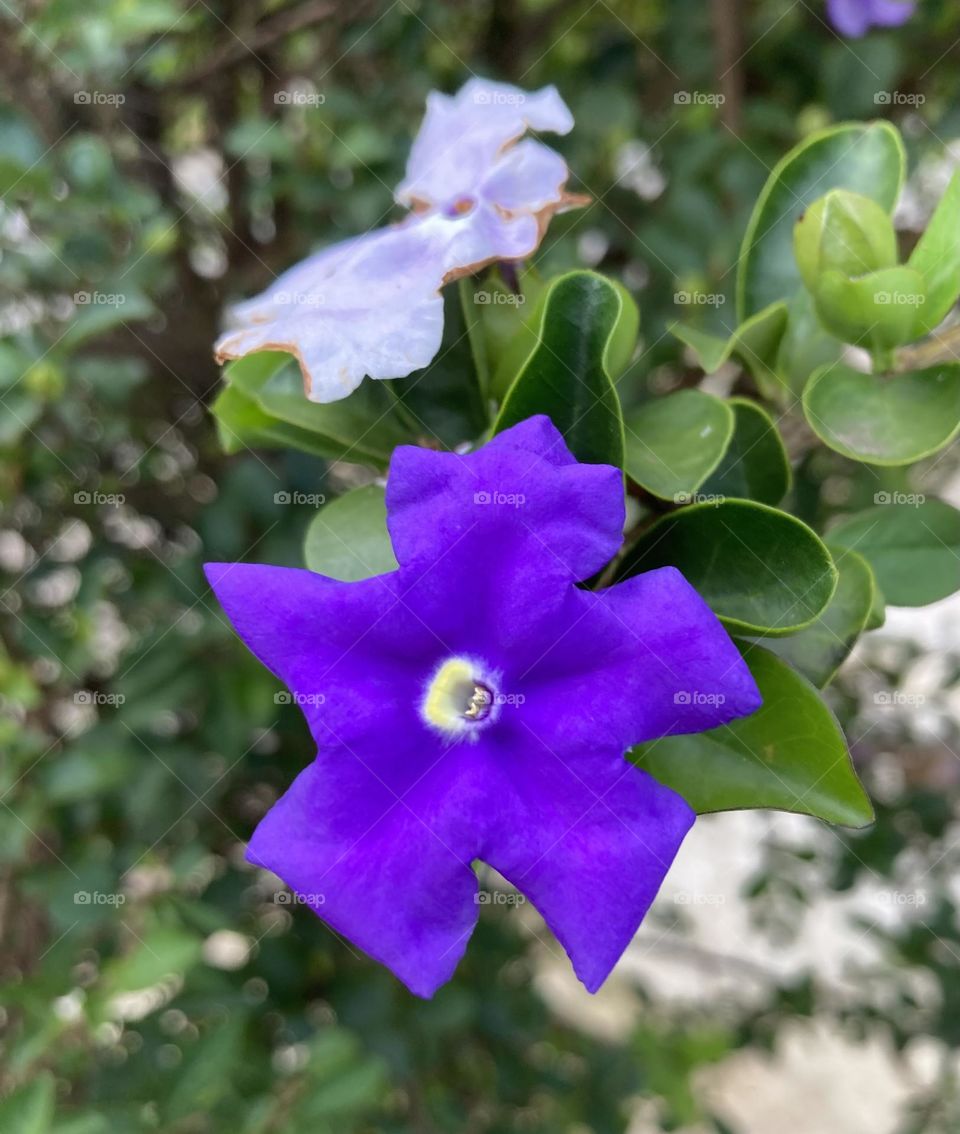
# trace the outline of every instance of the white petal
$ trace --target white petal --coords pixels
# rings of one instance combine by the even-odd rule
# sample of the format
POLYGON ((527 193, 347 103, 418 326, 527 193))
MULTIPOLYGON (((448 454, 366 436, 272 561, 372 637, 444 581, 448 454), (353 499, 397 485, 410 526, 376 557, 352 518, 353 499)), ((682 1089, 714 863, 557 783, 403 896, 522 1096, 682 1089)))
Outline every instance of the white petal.
POLYGON ((529 93, 508 84, 472 79, 453 97, 434 92, 428 95, 426 116, 412 149, 405 176, 395 195, 401 203, 440 206, 474 195, 503 150, 530 129, 565 134, 573 127, 573 117, 554 86, 529 93))
POLYGON ((222 335, 215 348, 218 361, 237 358, 258 350, 285 350, 295 355, 300 363, 309 399, 327 403, 345 397, 358 386, 366 374, 373 378, 400 378, 429 364, 441 345, 443 322, 443 301, 438 292, 444 278, 443 247, 416 223, 377 230, 320 252, 285 272, 265 292, 233 309, 234 328, 222 335))

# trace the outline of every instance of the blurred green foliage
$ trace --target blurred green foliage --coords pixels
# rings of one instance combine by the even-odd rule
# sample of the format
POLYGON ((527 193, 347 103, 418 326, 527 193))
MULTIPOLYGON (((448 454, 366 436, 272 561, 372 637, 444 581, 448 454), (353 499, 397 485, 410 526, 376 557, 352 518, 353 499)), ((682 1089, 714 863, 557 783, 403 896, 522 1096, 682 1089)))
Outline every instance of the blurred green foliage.
MULTIPOLYGON (((541 260, 549 272, 587 263, 620 278, 643 307, 644 351, 625 387, 635 398, 690 382, 694 372, 666 325, 677 317, 676 292, 724 296, 728 303, 693 307, 702 330, 730 333, 735 254, 768 168, 805 133, 838 118, 890 115, 903 122, 913 165, 960 132, 956 47, 960 16, 946 0, 932 0, 908 27, 849 45, 833 37, 812 7, 771 0, 736 5, 685 0, 489 0, 483 3, 233 0, 215 6, 183 0, 11 1, 0 9, 0 618, 0 897, 3 1042, 0 1129, 35 1134, 382 1131, 623 1131, 634 1099, 653 1099, 663 1130, 698 1120, 719 1133, 730 1129, 693 1092, 694 1071, 738 1048, 772 1046, 783 1021, 816 1011, 835 1013, 853 1032, 880 1024, 901 1047, 920 1035, 956 1044, 960 935, 948 888, 958 781, 950 769, 956 728, 935 745, 859 725, 858 689, 837 700, 868 778, 875 752, 902 749, 909 757, 885 789, 873 830, 833 838, 812 862, 773 844, 751 894, 760 933, 793 933, 816 895, 849 889, 862 877, 896 880, 908 855, 929 899, 922 922, 881 930, 888 962, 842 1006, 813 984, 780 988, 759 1009, 734 1002, 670 1011, 652 1001, 626 1039, 598 1041, 547 1006, 533 979, 542 950, 511 911, 491 907, 453 984, 422 1004, 243 863, 242 847, 253 825, 312 753, 300 716, 227 630, 201 579, 203 558, 298 563, 311 505, 280 501, 339 492, 357 473, 304 455, 221 451, 207 409, 220 380, 210 354, 225 302, 254 291, 317 244, 368 228, 385 216, 429 88, 455 89, 471 71, 532 86, 555 81, 575 113, 577 129, 559 144, 592 205, 555 222, 541 260), (738 12, 739 45, 715 39, 713 23, 738 12), (907 974, 918 969, 934 983, 932 1000, 918 1004, 907 974), (924 102, 877 104, 883 89, 922 95, 924 102), (289 89, 313 93, 312 104, 283 101, 289 89)), ((866 508, 877 490, 907 491, 906 473, 876 472, 821 450, 800 463, 793 506, 819 529, 832 513, 866 508)), ((958 1097, 948 1066, 904 1131, 956 1130, 958 1097)))

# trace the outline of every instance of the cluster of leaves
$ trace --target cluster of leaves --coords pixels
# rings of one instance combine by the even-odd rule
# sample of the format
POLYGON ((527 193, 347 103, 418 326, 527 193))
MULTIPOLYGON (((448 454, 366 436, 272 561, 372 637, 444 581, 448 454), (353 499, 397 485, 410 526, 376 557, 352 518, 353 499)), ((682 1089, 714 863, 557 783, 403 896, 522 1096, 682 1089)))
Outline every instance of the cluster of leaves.
MULTIPOLYGON (((951 588, 952 511, 885 508, 901 535, 873 541, 871 524, 827 532, 838 587, 816 530, 867 507, 877 491, 910 492, 905 467, 878 471, 791 431, 797 408, 740 377, 732 399, 689 388, 703 377, 664 330, 677 316, 676 294, 721 295, 768 165, 829 117, 876 114, 875 90, 924 84, 924 121, 944 138, 956 131, 955 90, 944 71, 911 76, 909 59, 935 59, 960 28, 944 4, 900 32, 858 44, 861 68, 803 5, 749 5, 751 50, 734 70, 754 96, 722 108, 676 93, 716 88, 710 13, 701 1, 451 5, 199 4, 179 0, 9 3, 0 10, 0 567, 4 571, 0 676, 0 978, 3 982, 0 1128, 39 1133, 258 1131, 622 1130, 631 1098, 656 1098, 663 1128, 698 1120, 722 1131, 693 1095, 691 1073, 737 1047, 772 1043, 780 1023, 809 1006, 798 992, 770 1002, 756 1020, 727 1004, 687 1014, 650 1007, 627 1039, 598 1042, 549 1011, 535 988, 540 948, 500 906, 487 911, 456 981, 429 1004, 415 1002, 242 864, 240 850, 254 823, 312 754, 296 711, 225 629, 201 581, 202 558, 298 563, 304 558, 343 577, 357 577, 383 553, 381 476, 395 444, 473 441, 543 401, 554 361, 544 343, 560 350, 600 399, 585 428, 560 387, 551 406, 580 453, 622 464, 630 483, 634 539, 618 570, 655 564, 655 524, 750 651, 771 703, 808 705, 813 720, 782 761, 802 767, 808 735, 840 756, 838 777, 806 801, 836 822, 861 821, 865 805, 815 690, 840 663, 859 627, 871 568, 890 603, 919 601, 951 588), (495 275, 448 295, 449 350, 428 376, 365 388, 350 406, 309 407, 279 359, 265 354, 233 372, 223 393, 209 353, 227 299, 251 293, 312 246, 379 223, 428 89, 458 87, 467 68, 533 85, 556 81, 578 118, 564 151, 596 205, 555 221, 536 277, 521 277, 524 304, 474 297, 518 294, 495 275), (792 599, 744 552, 738 598, 712 590, 702 544, 721 495, 749 544, 786 532, 781 550, 762 544, 787 579, 821 581, 792 599), (632 359, 636 315, 614 278, 643 293, 644 350, 632 359), (586 350, 568 355, 560 311, 575 311, 586 350), (276 95, 292 89, 324 96, 322 111, 276 95), (355 483, 314 521, 313 501, 355 483), (222 446, 216 437, 204 404, 216 394, 222 446), (579 252, 610 279, 575 271, 579 252), (779 433, 790 436, 792 488, 779 433), (332 537, 349 522, 351 548, 332 537)), ((885 876, 918 844, 934 863, 949 845, 949 816, 935 788, 922 781, 881 802, 872 832, 848 840, 844 868, 822 870, 817 890, 848 886, 865 863, 885 876)), ((945 1008, 904 1018, 909 989, 895 1006, 865 998, 848 1010, 865 1024, 950 1038, 958 975, 941 942, 958 949, 958 933, 946 906, 928 932, 896 935, 896 961, 935 973, 945 1008)), ((715 756, 755 785, 762 732, 715 736, 682 756, 692 799, 697 763, 715 756)), ((721 330, 723 307, 691 303, 700 333, 721 330)), ((698 797, 705 810, 732 802, 698 797)))

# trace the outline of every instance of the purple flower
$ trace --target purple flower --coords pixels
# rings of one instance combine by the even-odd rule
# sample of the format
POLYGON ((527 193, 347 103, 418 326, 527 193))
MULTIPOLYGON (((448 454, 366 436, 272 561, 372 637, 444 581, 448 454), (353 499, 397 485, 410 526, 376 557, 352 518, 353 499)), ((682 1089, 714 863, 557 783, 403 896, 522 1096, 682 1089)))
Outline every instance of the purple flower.
POLYGON ((471 863, 479 858, 499 871, 535 904, 570 956, 578 976, 591 992, 600 986, 632 938, 695 816, 684 800, 623 759, 629 745, 677 733, 705 730, 757 709, 761 699, 749 672, 719 621, 677 570, 663 567, 597 593, 574 585, 601 569, 620 547, 625 512, 621 472, 609 466, 577 464, 548 418, 525 420, 467 456, 402 446, 394 454, 387 489, 388 522, 399 570, 358 582, 342 583, 301 569, 214 563, 206 569, 215 592, 245 643, 290 689, 309 722, 319 755, 255 829, 248 860, 277 873, 335 930, 388 967, 415 993, 428 997, 452 974, 478 917, 478 889, 471 863))
POLYGON ((320 403, 347 396, 368 375, 373 378, 399 378, 427 365, 439 350, 443 327, 442 285, 498 260, 522 260, 536 251, 552 214, 583 201, 564 191, 569 172, 561 156, 532 139, 520 140, 527 129, 567 133, 573 126, 572 116, 553 86, 529 95, 513 86, 472 79, 454 97, 431 92, 423 125, 414 143, 404 180, 396 192, 397 201, 413 209, 406 220, 326 248, 281 275, 266 291, 232 310, 233 325, 215 345, 219 362, 262 350, 283 350, 299 359, 308 398, 320 403))
POLYGON ((915 9, 915 4, 909 0, 827 0, 827 9, 828 17, 836 30, 846 36, 856 38, 862 37, 873 27, 900 26, 910 18, 915 9))

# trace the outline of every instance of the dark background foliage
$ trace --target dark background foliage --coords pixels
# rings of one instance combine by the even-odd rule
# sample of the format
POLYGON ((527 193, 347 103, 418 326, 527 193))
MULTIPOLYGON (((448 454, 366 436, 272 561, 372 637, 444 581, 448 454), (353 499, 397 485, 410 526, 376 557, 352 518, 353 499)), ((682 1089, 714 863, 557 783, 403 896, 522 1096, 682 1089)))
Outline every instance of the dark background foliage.
MULTIPOLYGON (((769 839, 748 894, 759 934, 794 936, 810 904, 878 876, 896 886, 906 859, 925 896, 923 918, 870 929, 886 959, 841 1003, 810 974, 768 987, 760 1005, 731 998, 671 1009, 642 987, 634 1025, 617 1039, 592 1038, 537 991, 543 935, 507 906, 488 909, 457 978, 430 1003, 419 1002, 242 862, 249 830, 311 754, 305 726, 226 628, 201 577, 204 558, 300 563, 302 530, 313 508, 280 503, 284 493, 334 494, 354 473, 290 453, 221 454, 207 409, 219 380, 210 352, 226 302, 255 291, 316 245, 371 227, 392 214, 391 197, 430 88, 453 90, 474 72, 532 87, 556 82, 578 123, 558 144, 593 205, 556 221, 540 258, 551 269, 587 262, 623 279, 643 308, 644 344, 635 397, 696 379, 677 342, 665 333, 679 291, 730 296, 738 244, 755 197, 776 160, 810 129, 840 118, 890 115, 903 125, 914 166, 960 132, 960 15, 948 0, 931 0, 906 28, 847 45, 828 29, 821 4, 771 0, 488 0, 484 3, 203 0, 12 1, 0 5, 0 626, 0 898, 3 1043, 0 1130, 68 1134, 109 1132, 620 1131, 638 1097, 654 1102, 661 1129, 731 1130, 693 1090, 694 1071, 736 1050, 773 1048, 784 1024, 810 1014, 833 1017, 853 1037, 878 1029, 901 1049, 924 1035, 957 1044, 960 940, 950 888, 957 786, 955 718, 945 712, 935 742, 902 717, 864 724, 863 690, 850 680, 835 698, 879 803, 876 827, 802 851, 769 839), (877 753, 897 753, 897 776, 872 776, 877 753), (878 105, 883 89, 923 97, 878 105)), ((800 475, 797 508, 809 518, 874 490, 873 480, 847 481, 823 454, 800 475)), ((960 1121, 949 1059, 892 1131, 954 1130, 960 1121)), ((878 662, 894 684, 911 661, 906 645, 878 662)), ((723 304, 696 309, 703 328, 728 324, 723 304)))

